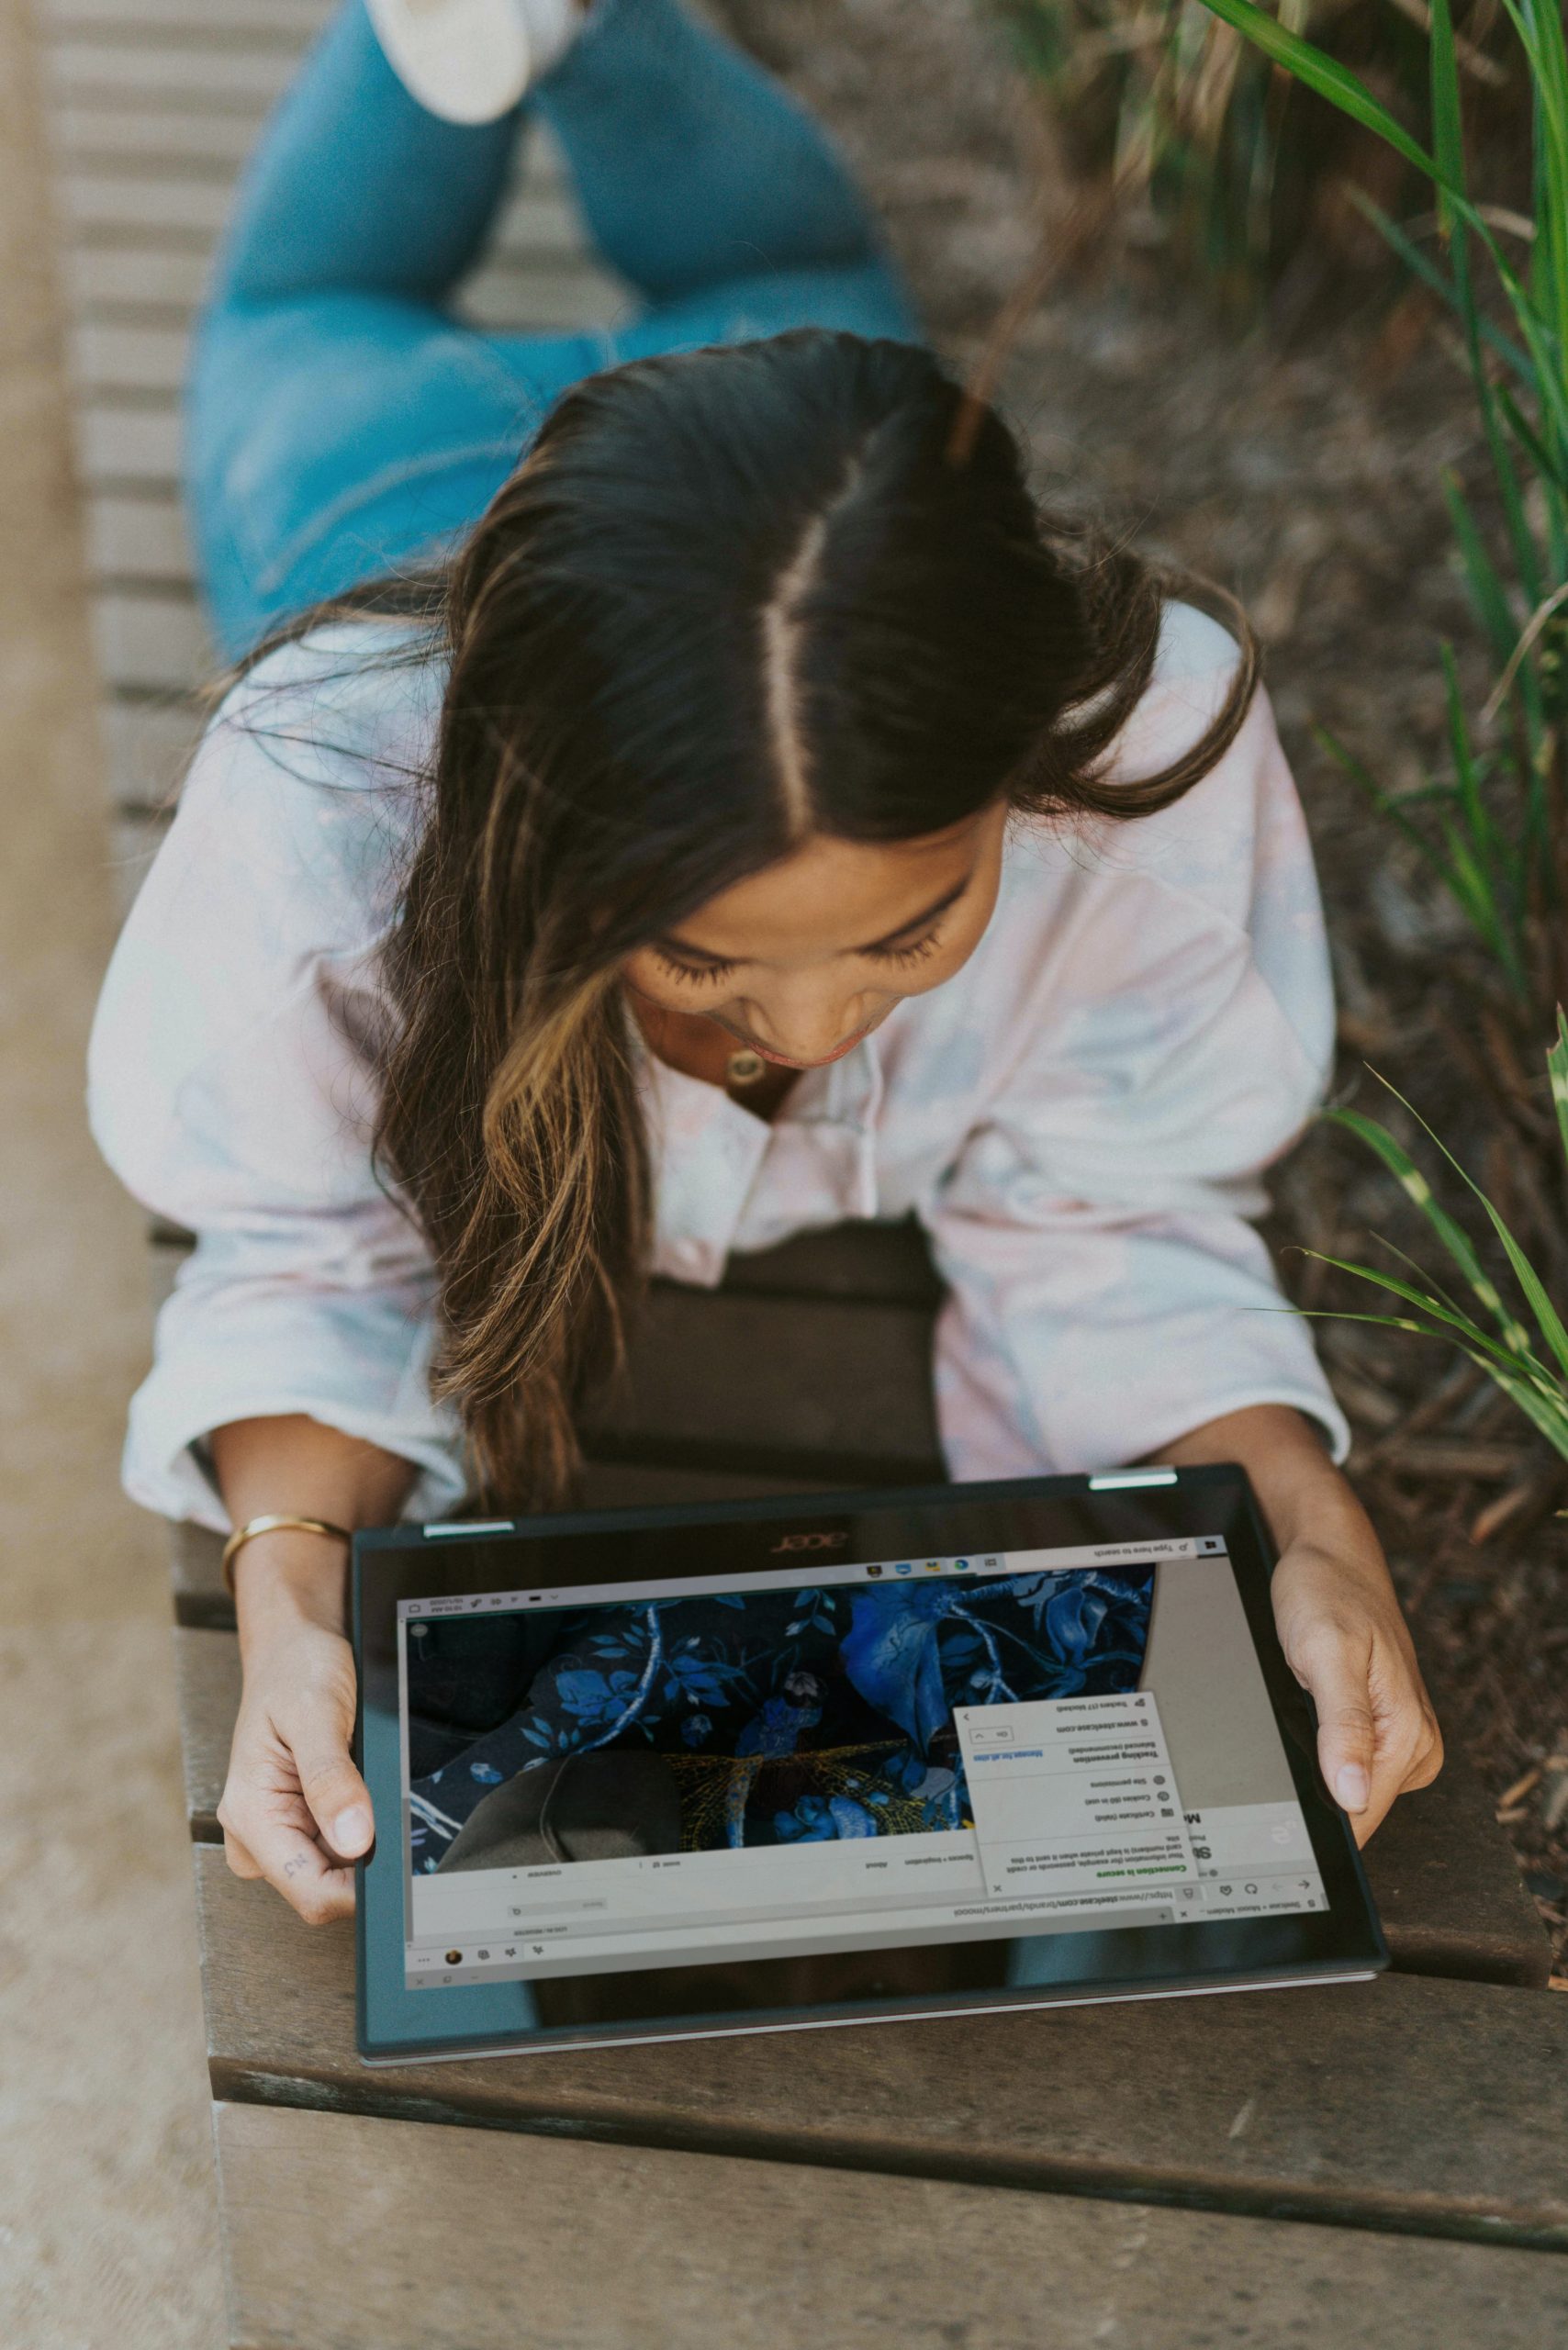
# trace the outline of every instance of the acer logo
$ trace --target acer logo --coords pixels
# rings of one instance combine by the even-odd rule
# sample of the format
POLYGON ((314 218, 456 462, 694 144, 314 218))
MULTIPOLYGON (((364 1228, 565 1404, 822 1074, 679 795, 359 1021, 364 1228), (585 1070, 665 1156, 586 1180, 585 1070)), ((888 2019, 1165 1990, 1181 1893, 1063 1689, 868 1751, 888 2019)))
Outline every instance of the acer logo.
POLYGON ((773 1547, 774 1553, 832 1549, 843 1546, 847 1539, 847 1533, 842 1532, 815 1532, 787 1535, 773 1547))

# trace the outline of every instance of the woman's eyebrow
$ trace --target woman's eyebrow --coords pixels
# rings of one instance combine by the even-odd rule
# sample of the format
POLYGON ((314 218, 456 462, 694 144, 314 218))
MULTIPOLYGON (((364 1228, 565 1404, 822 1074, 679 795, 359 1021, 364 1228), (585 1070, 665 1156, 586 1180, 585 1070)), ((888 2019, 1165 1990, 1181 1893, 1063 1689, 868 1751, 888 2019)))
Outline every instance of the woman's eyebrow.
MULTIPOLYGON (((928 927, 965 894, 973 878, 970 872, 919 914, 877 940, 852 952, 868 955, 896 946, 898 942, 928 927)), ((746 958, 721 956, 685 941, 675 934, 666 934, 653 942, 655 946, 667 949, 678 957, 719 967, 746 958)))

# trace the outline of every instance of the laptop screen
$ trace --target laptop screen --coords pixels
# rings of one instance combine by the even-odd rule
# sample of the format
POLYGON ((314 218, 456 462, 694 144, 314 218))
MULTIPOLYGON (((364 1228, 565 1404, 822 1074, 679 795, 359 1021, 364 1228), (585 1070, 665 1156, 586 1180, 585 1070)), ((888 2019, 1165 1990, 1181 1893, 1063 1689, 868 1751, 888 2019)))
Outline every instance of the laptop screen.
POLYGON ((1328 1904, 1223 1537, 1204 1535, 842 1564, 812 1553, 762 1571, 403 1599, 397 1605, 407 1988, 538 1979, 708 1963, 1297 1914, 1328 1904))

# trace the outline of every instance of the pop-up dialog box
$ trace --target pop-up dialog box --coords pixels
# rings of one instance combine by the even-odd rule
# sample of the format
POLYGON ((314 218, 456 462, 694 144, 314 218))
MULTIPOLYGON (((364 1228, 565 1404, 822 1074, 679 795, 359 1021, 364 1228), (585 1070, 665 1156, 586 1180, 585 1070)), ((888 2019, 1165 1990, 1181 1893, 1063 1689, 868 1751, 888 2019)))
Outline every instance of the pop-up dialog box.
POLYGON ((968 1778, 980 1860, 990 1895, 1081 1895, 1197 1884, 1199 1876, 1155 1700, 1147 1691, 954 1709, 968 1778))

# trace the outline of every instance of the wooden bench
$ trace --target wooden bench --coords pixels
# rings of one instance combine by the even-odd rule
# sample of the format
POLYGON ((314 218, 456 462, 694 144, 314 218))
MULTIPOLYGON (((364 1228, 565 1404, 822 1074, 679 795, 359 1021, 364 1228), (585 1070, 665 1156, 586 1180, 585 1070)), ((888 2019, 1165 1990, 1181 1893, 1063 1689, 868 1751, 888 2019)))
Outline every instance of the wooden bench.
MULTIPOLYGON (((738 2350, 1071 2345, 1188 2350, 1216 2343, 1543 2349, 1568 2337, 1567 2001, 1544 1996, 1547 1946, 1483 1793, 1461 1763, 1398 1809, 1368 1856, 1396 1969, 1372 1986, 367 2072, 353 2055, 352 1937, 307 1931, 272 1894, 229 1875, 215 1819, 240 1681, 231 1615, 210 1536, 174 1531, 175 1640, 233 2342, 251 2350, 664 2349, 722 2341, 738 2350)), ((188 326, 233 176, 327 0, 39 0, 118 853, 129 899, 198 726, 196 693, 209 666, 176 502, 177 396, 188 326)), ((933 1276, 909 1234, 861 1228, 737 1263, 718 1294, 661 1289, 625 1387, 592 1417, 588 1499, 604 1505, 909 1480, 939 1474, 927 1377, 933 1276)), ((474 314, 500 325, 588 325, 614 315, 622 295, 586 258, 547 151, 536 143, 496 247, 467 289, 474 314)), ((153 1236, 160 1292, 184 1242, 153 1236)))
MULTIPOLYGON (((354 2054, 352 1932, 307 1930, 271 1893, 229 1874, 215 1821, 240 1682, 213 1536, 185 1528, 175 1537, 176 1656, 236 2343, 489 2345, 523 2337, 593 2347, 728 2336, 786 2350, 813 2308, 826 2339, 890 2350, 907 2338, 963 2342, 982 2322, 1001 2342, 1086 2342, 1110 2318, 1148 2350, 1276 2339, 1333 2293, 1334 2341, 1548 2343, 1568 2308, 1568 2001, 1544 1995, 1548 1947, 1486 1800, 1462 1762, 1398 1808, 1367 1855, 1396 1971, 1372 1986, 789 2036, 366 2071, 354 2054), (1162 2301, 1146 2267, 1181 2281, 1162 2301)), ((718 1496, 934 1472, 927 1369, 933 1281, 913 1233, 865 1227, 814 1237, 736 1265, 721 1292, 658 1292, 622 1394, 594 1418, 589 1494, 594 1502, 718 1496), (667 1379, 672 1344, 729 1377, 667 1379)))

